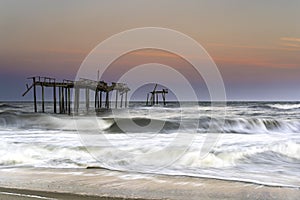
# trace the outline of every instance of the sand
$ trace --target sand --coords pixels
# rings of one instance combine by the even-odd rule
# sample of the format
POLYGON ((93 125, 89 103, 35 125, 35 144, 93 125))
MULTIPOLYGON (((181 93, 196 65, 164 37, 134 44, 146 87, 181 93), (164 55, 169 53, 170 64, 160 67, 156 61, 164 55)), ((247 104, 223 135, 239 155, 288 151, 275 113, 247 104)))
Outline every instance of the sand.
POLYGON ((0 199, 73 199, 71 200, 83 199, 172 199, 176 200, 181 199, 240 199, 300 199, 300 192, 299 188, 294 188, 272 187, 241 182, 227 181, 211 179, 176 176, 153 175, 123 172, 100 169, 48 169, 26 168, 8 168, 4 169, 0 169, 0 199))

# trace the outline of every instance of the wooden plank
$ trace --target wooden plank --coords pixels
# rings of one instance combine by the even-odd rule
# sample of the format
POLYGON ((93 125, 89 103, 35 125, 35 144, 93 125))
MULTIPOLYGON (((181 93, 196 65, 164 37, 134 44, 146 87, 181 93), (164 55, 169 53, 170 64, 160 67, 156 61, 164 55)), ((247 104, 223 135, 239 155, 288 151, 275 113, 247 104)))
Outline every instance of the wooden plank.
POLYGON ((34 84, 33 84, 29 87, 28 88, 28 84, 26 84, 27 90, 21 95, 24 96, 32 89, 30 88, 33 88, 34 84))

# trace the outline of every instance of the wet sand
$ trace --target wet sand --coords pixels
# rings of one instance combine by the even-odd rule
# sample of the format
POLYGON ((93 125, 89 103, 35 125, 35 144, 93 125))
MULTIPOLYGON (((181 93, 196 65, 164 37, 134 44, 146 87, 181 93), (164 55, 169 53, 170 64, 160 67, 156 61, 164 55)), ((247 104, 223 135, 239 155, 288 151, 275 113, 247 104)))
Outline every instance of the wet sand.
MULTIPOLYGON (((22 189, 2 188, 0 188, 0 199, 11 200, 34 200, 38 199, 51 200, 61 199, 66 200, 124 200, 124 198, 111 197, 105 196, 82 195, 80 195, 67 193, 53 192, 41 191, 37 191, 22 189)), ((142 200, 144 199, 136 198, 127 198, 125 199, 132 200, 142 200)))
POLYGON ((53 169, 19 168, 8 168, 6 169, 0 169, 0 199, 47 199, 70 199, 74 200, 81 199, 105 199, 109 200, 114 199, 134 199, 138 200, 147 199, 172 199, 176 200, 181 199, 260 199, 300 199, 300 192, 299 188, 294 188, 272 187, 240 182, 216 180, 212 179, 175 176, 153 175, 147 174, 129 173, 99 169, 53 169))

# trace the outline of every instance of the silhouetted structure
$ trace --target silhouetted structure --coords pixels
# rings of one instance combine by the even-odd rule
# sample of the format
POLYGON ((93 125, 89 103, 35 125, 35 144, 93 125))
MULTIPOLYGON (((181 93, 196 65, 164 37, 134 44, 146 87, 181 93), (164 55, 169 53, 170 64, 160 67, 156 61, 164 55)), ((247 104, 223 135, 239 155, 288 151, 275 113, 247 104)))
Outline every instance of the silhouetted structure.
POLYGON ((147 93, 147 97, 146 104, 147 106, 150 105, 152 106, 156 104, 159 104, 159 94, 161 94, 164 106, 165 104, 166 106, 166 94, 168 93, 168 89, 157 90, 156 91, 158 83, 157 85, 156 83, 155 86, 152 92, 147 93), (150 94, 150 98, 149 100, 149 96, 150 94))
POLYGON ((128 105, 127 100, 127 94, 130 90, 125 83, 113 83, 110 85, 103 81, 96 81, 82 78, 77 81, 64 80, 61 82, 56 82, 56 79, 53 78, 36 76, 27 79, 32 79, 32 83, 30 87, 26 83, 27 89, 22 96, 25 96, 33 87, 34 108, 34 112, 37 112, 37 96, 36 87, 40 86, 42 90, 42 112, 45 112, 45 87, 49 87, 53 89, 53 107, 54 113, 57 113, 57 96, 56 90, 58 87, 59 113, 66 113, 71 114, 71 89, 73 89, 75 93, 74 96, 74 112, 78 113, 80 101, 80 90, 85 90, 85 94, 86 110, 88 111, 90 107, 90 91, 93 91, 95 94, 95 110, 102 109, 110 109, 110 100, 109 98, 110 92, 116 91, 116 99, 115 106, 117 109, 117 102, 119 94, 121 97, 120 109, 123 107, 123 96, 125 95, 125 108, 128 105), (105 96, 105 100, 102 100, 103 92, 105 96), (104 106, 102 105, 104 101, 104 106))

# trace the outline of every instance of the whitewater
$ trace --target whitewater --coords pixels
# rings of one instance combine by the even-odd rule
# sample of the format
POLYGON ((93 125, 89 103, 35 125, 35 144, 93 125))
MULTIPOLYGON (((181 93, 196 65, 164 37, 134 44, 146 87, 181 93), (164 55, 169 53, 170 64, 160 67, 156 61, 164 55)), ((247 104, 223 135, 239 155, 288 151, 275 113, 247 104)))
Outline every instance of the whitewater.
MULTIPOLYGON (((33 113, 33 105, 29 102, 2 102, 0 106, 0 168, 80 168, 99 167, 111 170, 131 171, 139 173, 156 174, 163 174, 173 176, 190 176, 250 182, 273 186, 294 187, 300 187, 300 102, 227 102, 225 117, 218 104, 212 105, 208 102, 191 103, 187 102, 179 104, 170 102, 164 107, 148 107, 140 102, 131 102, 128 109, 120 110, 116 114, 110 113, 105 114, 89 113, 82 112, 75 116, 46 113, 33 113), (217 139, 212 148, 205 156, 201 156, 200 152, 205 140, 209 134, 217 134, 217 139), (178 137, 183 140, 187 137, 192 138, 188 146, 181 146, 182 143, 173 144, 174 139, 178 137), (147 126, 151 121, 163 124, 163 128, 158 131, 147 126), (130 128, 132 121, 144 129, 136 131, 130 128), (157 156, 144 156, 163 149, 167 149, 157 156), (162 167, 162 162, 170 159, 174 155, 180 155, 170 162, 166 162, 162 167), (92 138, 87 143, 84 138, 92 138), (117 124, 122 122, 123 128, 117 124), (92 140, 95 138, 102 141, 92 140)), ((46 111, 50 112, 53 107, 52 103, 46 103, 46 111)))

